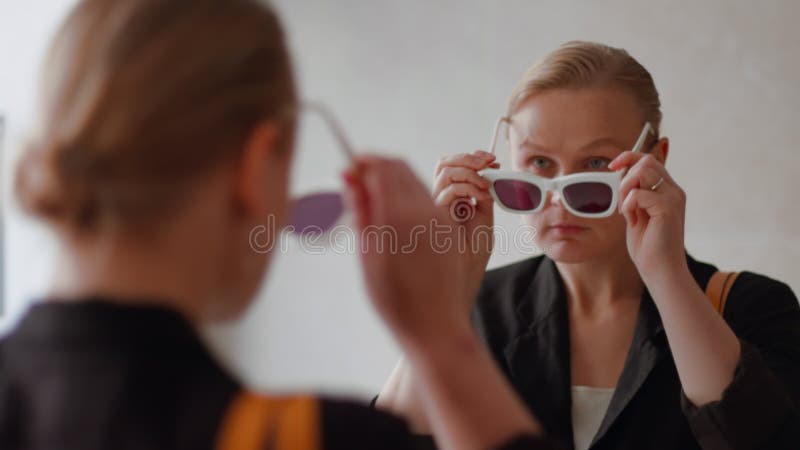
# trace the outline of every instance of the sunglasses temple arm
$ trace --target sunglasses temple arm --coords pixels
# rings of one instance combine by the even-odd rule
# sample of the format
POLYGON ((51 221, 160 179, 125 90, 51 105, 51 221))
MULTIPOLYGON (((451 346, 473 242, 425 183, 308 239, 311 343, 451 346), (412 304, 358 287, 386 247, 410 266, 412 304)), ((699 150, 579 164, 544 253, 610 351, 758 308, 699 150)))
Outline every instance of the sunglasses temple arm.
POLYGON ((305 109, 316 112, 326 123, 348 159, 351 163, 355 158, 355 152, 353 147, 345 135, 343 129, 334 116, 326 107, 321 104, 313 102, 306 102, 301 106, 305 109))
MULTIPOLYGON (((645 142, 647 138, 650 134, 656 134, 649 122, 646 122, 643 129, 638 138, 631 151, 635 153, 641 152, 645 142)), ((628 169, 626 168, 623 172, 623 176, 627 175, 628 169)))
POLYGON ((509 118, 505 117, 499 117, 494 128, 491 142, 489 148, 489 154, 495 154, 497 139, 500 130, 501 124, 505 122, 510 124, 509 118))
POLYGON ((654 131, 652 127, 649 122, 647 122, 641 132, 631 152, 641 152, 644 144, 649 134, 654 134, 654 131))

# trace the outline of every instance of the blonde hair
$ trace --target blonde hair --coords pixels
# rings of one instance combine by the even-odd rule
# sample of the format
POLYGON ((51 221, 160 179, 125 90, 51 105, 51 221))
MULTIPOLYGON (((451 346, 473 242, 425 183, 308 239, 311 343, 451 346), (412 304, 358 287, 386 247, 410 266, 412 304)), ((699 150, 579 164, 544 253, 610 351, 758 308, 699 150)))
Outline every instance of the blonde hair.
POLYGON ((185 186, 219 164, 234 160, 257 123, 278 116, 297 101, 289 55, 279 20, 271 10, 257 0, 84 0, 73 10, 54 39, 43 73, 40 133, 25 152, 16 173, 15 187, 17 199, 25 210, 52 223, 81 230, 93 228, 106 215, 125 223, 151 220, 178 201, 185 186))
POLYGON ((572 41, 563 45, 529 68, 513 89, 508 106, 508 116, 512 115, 521 104, 532 97, 545 91, 560 88, 614 87, 630 93, 641 108, 644 121, 650 122, 658 134, 662 117, 659 95, 651 75, 641 64, 623 49, 612 47, 598 43, 581 41, 572 41))

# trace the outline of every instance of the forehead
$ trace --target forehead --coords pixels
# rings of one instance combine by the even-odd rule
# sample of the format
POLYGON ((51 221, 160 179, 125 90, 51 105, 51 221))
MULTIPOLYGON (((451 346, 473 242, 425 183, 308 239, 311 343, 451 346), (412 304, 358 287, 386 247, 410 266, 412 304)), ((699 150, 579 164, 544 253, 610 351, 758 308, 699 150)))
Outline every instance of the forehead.
POLYGON ((519 133, 526 133, 529 139, 537 144, 552 147, 578 147, 597 139, 610 138, 633 143, 640 130, 643 122, 641 110, 631 94, 614 88, 553 89, 536 95, 522 103, 512 116, 515 132, 512 133, 512 140, 522 140, 524 136, 513 136, 519 133))

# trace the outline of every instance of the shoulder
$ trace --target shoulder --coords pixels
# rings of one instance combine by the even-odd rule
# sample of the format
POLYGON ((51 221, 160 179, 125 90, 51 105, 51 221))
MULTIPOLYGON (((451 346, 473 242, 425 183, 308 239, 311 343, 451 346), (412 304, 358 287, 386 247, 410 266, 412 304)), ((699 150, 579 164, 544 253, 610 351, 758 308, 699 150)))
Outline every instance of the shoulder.
POLYGON ((322 397, 318 399, 321 429, 325 449, 404 449, 410 447, 411 434, 404 420, 391 414, 371 408, 367 405, 356 401, 326 397, 322 397))
POLYGON ((254 432, 263 439, 276 439, 291 448, 302 450, 327 449, 371 450, 378 448, 390 450, 408 448, 411 435, 404 421, 390 414, 375 410, 366 405, 354 401, 309 395, 287 395, 275 396, 243 391, 232 399, 220 428, 219 442, 231 445, 220 445, 219 449, 236 449, 244 434, 254 432), (252 423, 262 423, 264 428, 260 431, 251 427, 252 423), (269 433, 270 427, 274 435, 269 433))
MULTIPOLYGON (((761 274, 749 271, 740 271, 731 286, 725 306, 724 317, 738 335, 757 328, 770 327, 780 323, 785 323, 792 326, 800 324, 800 305, 795 294, 789 286, 785 283, 761 274)), ((701 288, 705 289, 710 277, 718 270, 715 266, 688 258, 690 269, 701 288)))
POLYGON ((754 325, 756 321, 783 321, 787 320, 800 321, 800 305, 795 294, 787 284, 763 275, 748 271, 743 271, 738 275, 731 288, 725 309, 725 317, 730 321, 738 322, 744 325, 754 325))

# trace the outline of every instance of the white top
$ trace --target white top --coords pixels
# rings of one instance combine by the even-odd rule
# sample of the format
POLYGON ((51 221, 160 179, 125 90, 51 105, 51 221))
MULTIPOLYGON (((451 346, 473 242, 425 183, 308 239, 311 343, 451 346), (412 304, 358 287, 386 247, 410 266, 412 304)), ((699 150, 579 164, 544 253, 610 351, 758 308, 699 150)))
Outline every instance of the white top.
POLYGON ((572 386, 572 410, 573 434, 575 446, 575 450, 586 450, 588 449, 600 426, 605 415, 615 390, 614 388, 599 388, 583 386, 572 386))

